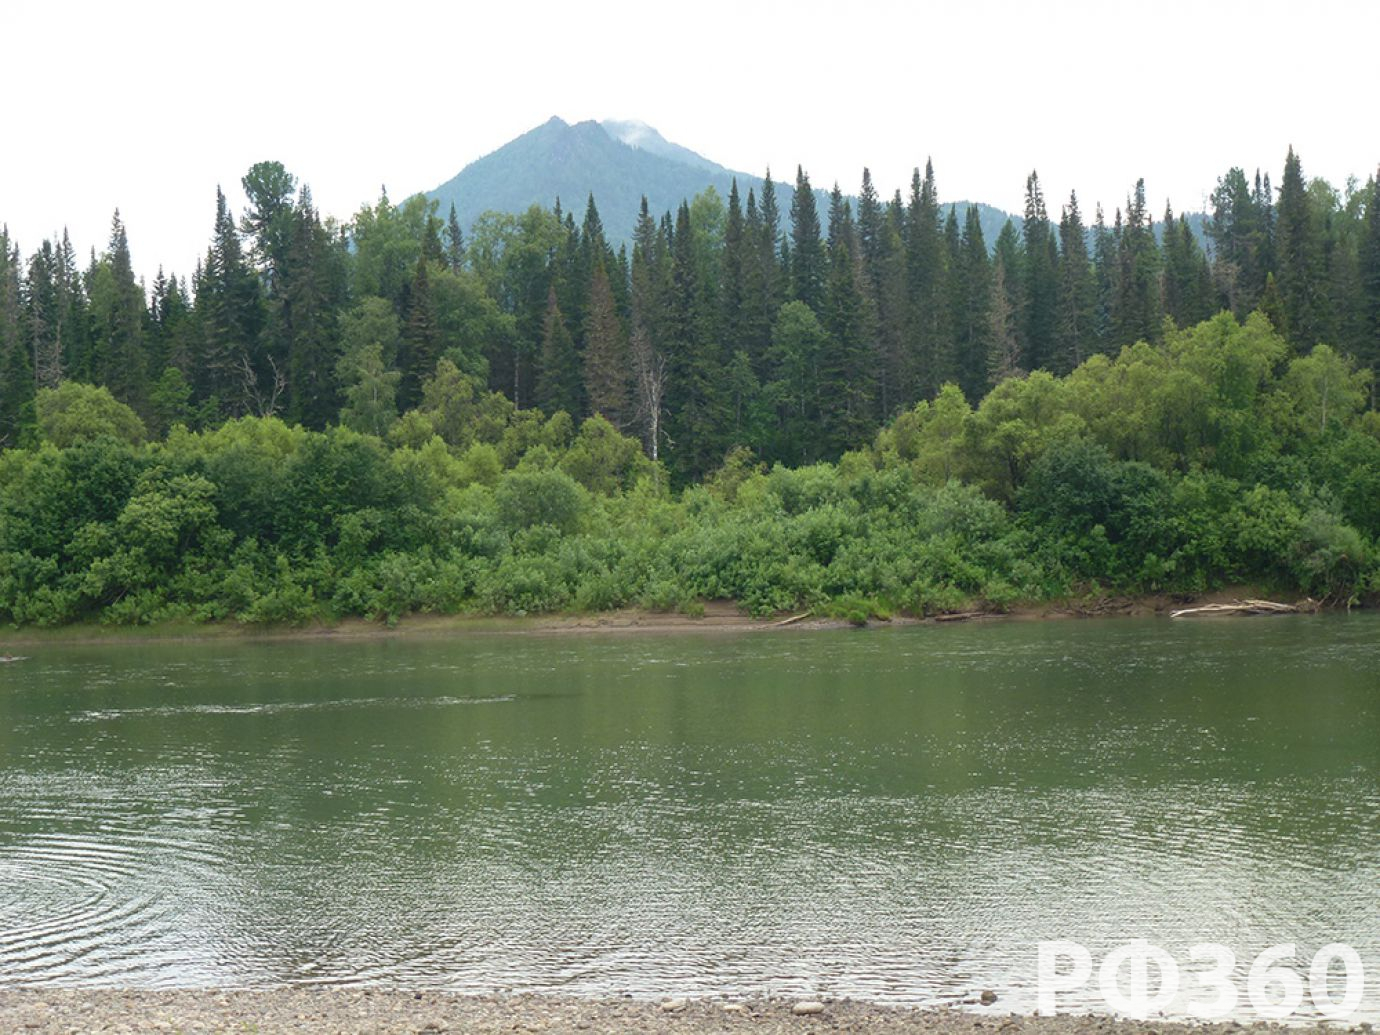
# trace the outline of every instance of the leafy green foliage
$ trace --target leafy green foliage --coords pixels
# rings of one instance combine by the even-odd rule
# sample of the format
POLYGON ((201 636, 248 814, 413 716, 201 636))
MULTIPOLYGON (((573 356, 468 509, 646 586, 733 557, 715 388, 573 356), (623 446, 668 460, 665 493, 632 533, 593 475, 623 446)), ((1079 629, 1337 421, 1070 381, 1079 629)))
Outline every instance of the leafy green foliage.
POLYGON ((107 436, 135 445, 146 437, 146 429, 136 413, 128 406, 116 400, 106 387, 66 382, 56 389, 40 389, 36 395, 35 406, 39 435, 45 441, 60 447, 107 436))
MULTIPOLYGON (((1371 600, 1380 586, 1380 426, 1360 409, 1366 380, 1326 347, 1293 359, 1267 319, 1220 316, 1157 345, 1133 345, 1114 358, 1096 355, 1062 379, 1041 373, 1005 381, 973 408, 954 385, 897 417, 869 448, 846 454, 840 462, 769 468, 740 448, 703 484, 670 494, 665 469, 601 417, 590 418, 576 431, 567 415, 516 409, 444 360, 388 442, 347 428, 309 431, 272 418, 245 417, 199 433, 177 426, 163 442, 143 444, 136 417, 102 390, 69 382, 40 394, 41 445, 0 453, 0 617, 17 624, 181 619, 292 623, 356 614, 392 622, 409 613, 471 611, 512 614, 638 606, 697 613, 706 599, 732 599, 756 614, 807 608, 856 623, 1102 591, 1192 593, 1242 581, 1339 603, 1371 600)), ((811 327, 809 308, 792 302, 781 320, 811 327)))

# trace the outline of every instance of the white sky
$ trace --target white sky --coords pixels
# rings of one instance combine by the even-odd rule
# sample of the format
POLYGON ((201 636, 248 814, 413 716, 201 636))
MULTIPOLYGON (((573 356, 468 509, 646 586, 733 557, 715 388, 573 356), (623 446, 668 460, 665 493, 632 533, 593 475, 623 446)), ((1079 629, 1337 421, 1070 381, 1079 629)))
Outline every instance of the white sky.
POLYGON ((128 226, 136 268, 150 276, 159 264, 188 274, 209 240, 217 182, 239 204, 238 180, 254 161, 274 157, 311 185, 319 207, 343 219, 386 184, 393 199, 436 186, 469 162, 548 118, 635 118, 728 167, 788 177, 803 162, 816 186, 855 190, 865 163, 884 194, 907 182, 911 168, 932 155, 943 199, 972 198, 1019 211, 1026 173, 1037 168, 1053 210, 1073 186, 1090 218, 1096 199, 1111 210, 1143 175, 1153 211, 1199 209, 1218 176, 1233 164, 1279 172, 1289 143, 1299 149, 1306 173, 1342 185, 1352 173, 1363 179, 1380 163, 1375 98, 1380 5, 1372 0, 968 0, 964 2, 705 0, 672 4, 655 0, 453 0, 449 3, 264 2, 0 0, 0 61, 6 87, 0 135, 0 216, 27 252, 66 223, 80 252, 105 245, 111 213, 118 205, 128 226))

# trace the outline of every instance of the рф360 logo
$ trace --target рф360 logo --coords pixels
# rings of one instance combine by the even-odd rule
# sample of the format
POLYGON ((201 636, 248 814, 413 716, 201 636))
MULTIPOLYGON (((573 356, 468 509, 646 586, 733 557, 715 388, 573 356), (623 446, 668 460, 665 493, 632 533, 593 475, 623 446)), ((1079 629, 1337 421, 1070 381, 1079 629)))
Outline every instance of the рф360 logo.
MULTIPOLYGON (((1235 980, 1237 959, 1231 949, 1216 943, 1201 943, 1190 948, 1187 959, 1199 969, 1187 970, 1188 988, 1176 959, 1163 949, 1142 939, 1125 943, 1108 953, 1097 969, 1097 989, 1108 1008, 1138 1020, 1169 1009, 1183 989, 1187 994, 1186 1012, 1202 1019, 1221 1019, 1231 1014, 1237 1007, 1242 993, 1235 980), (1153 993, 1150 971, 1157 971, 1153 993)), ((1364 973, 1360 955, 1349 945, 1334 943, 1319 948, 1308 967, 1307 992, 1322 1018, 1343 1020, 1353 1015, 1364 995, 1364 973)), ((1301 1006, 1305 994, 1304 979, 1287 962, 1297 958, 1296 944, 1286 943, 1267 948, 1249 966, 1245 991, 1252 1009, 1262 1018, 1278 1021, 1289 1017, 1301 1006)), ((1086 947, 1071 941, 1041 941, 1038 946, 1037 1013, 1049 1016, 1057 1015, 1059 994, 1086 988, 1093 976, 1093 958, 1086 947)))

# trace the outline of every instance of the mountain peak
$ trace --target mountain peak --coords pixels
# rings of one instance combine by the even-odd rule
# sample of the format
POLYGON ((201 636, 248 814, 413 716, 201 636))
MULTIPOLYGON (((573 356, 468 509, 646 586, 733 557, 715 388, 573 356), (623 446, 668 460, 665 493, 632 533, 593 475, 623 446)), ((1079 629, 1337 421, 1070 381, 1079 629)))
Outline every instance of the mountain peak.
POLYGON ((732 173, 715 163, 667 139, 647 123, 635 120, 581 121, 572 124, 556 115, 493 152, 471 163, 455 177, 426 194, 444 208, 453 203, 464 226, 469 226, 485 209, 519 214, 533 204, 549 207, 557 197, 568 200, 595 195, 610 240, 630 240, 643 193, 655 212, 668 211, 712 185, 726 196, 732 173))

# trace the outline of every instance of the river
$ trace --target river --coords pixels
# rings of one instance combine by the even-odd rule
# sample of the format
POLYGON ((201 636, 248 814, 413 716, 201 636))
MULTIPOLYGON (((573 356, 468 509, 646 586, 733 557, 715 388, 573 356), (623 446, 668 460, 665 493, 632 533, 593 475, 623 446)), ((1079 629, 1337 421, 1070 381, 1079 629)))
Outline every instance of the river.
MULTIPOLYGON (((1127 939, 1144 938, 1182 960, 1197 941, 1227 944, 1245 965, 1267 945, 1295 941, 1304 960, 1324 942, 1350 943, 1380 980, 1380 615, 1177 621, 1162 619, 982 623, 890 629, 684 635, 481 634, 418 638, 26 646, 27 660, 0 667, 0 985, 252 987, 325 983, 603 996, 804 995, 943 1005, 997 992, 996 1011, 1033 1009, 1037 942, 1071 938, 1100 958, 1127 939)), ((1096 982, 1066 1001, 1097 1011, 1096 982)), ((1371 994, 1357 1019, 1380 1019, 1371 994)))

